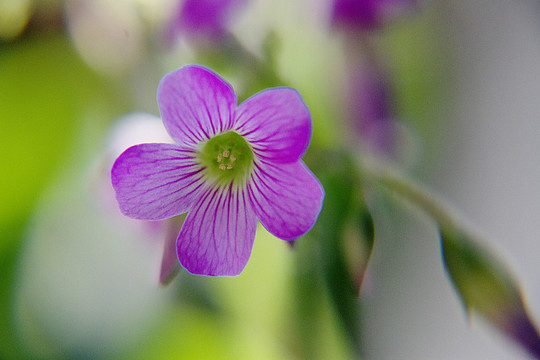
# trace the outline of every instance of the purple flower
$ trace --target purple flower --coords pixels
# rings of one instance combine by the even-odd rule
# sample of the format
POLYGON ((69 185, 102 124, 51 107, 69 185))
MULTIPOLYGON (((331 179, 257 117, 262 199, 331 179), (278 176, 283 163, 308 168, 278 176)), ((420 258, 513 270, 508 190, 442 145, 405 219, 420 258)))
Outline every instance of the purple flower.
POLYGON ((111 172, 112 182, 121 211, 126 215, 137 219, 160 220, 188 212, 176 242, 176 252, 181 265, 192 274, 215 276, 234 276, 241 273, 249 259, 255 235, 257 219, 274 235, 285 240, 292 240, 306 233, 313 227, 322 206, 324 192, 319 182, 300 159, 307 149, 311 135, 311 121, 309 112, 301 97, 295 90, 288 88, 267 89, 253 96, 238 106, 233 88, 216 74, 201 66, 186 66, 163 77, 158 88, 157 99, 165 127, 177 144, 139 144, 128 149, 116 160, 111 172))
POLYGON ((332 23, 336 26, 350 29, 367 30, 372 30, 378 28, 389 18, 397 15, 407 10, 412 6, 416 4, 416 0, 334 0, 332 8, 332 23))
POLYGON ((193 38, 219 39, 227 32, 226 28, 230 18, 239 7, 244 4, 247 0, 184 0, 180 5, 177 12, 173 18, 167 35, 170 40, 180 32, 193 38))

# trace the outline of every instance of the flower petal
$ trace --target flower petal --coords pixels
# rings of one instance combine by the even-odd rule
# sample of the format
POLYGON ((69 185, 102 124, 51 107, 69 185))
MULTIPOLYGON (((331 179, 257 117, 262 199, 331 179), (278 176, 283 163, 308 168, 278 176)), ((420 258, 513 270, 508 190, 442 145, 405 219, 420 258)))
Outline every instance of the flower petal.
POLYGON ((178 258, 182 266, 192 274, 212 276, 235 276, 241 273, 249 260, 255 236, 257 220, 245 190, 237 189, 230 185, 224 188, 210 189, 201 197, 199 202, 188 214, 177 240, 177 248, 178 258))
POLYGON ((246 138, 259 158, 270 159, 274 162, 287 163, 297 161, 306 152, 311 136, 311 119, 309 111, 298 92, 289 88, 275 88, 262 91, 249 98, 238 107, 235 128, 238 133, 246 138))
POLYGON ((324 196, 324 191, 320 183, 302 161, 289 164, 274 164, 262 162, 256 163, 254 169, 249 189, 250 198, 257 217, 265 228, 274 235, 285 240, 292 240, 308 232, 314 225, 320 212, 324 196))
POLYGON ((204 187, 203 175, 200 165, 198 165, 193 151, 184 149, 174 144, 141 144, 129 148, 121 154, 114 164, 111 171, 111 179, 121 211, 126 215, 136 219, 153 220, 162 220, 188 211, 204 187))
POLYGON ((165 75, 158 86, 157 99, 164 124, 171 137, 180 144, 195 145, 231 128, 234 111, 236 107, 236 97, 231 86, 210 70, 200 66, 186 66, 165 75))

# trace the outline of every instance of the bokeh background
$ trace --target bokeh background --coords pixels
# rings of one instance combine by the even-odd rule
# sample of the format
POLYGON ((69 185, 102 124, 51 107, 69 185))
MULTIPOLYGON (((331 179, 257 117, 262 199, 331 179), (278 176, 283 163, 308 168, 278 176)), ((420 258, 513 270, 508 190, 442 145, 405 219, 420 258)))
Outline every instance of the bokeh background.
MULTIPOLYGON (((200 278, 181 271, 166 287, 158 282, 164 241, 177 231, 178 224, 142 223, 120 215, 107 176, 115 156, 132 143, 164 140, 155 97, 158 81, 167 72, 194 61, 212 67, 233 84, 241 100, 269 86, 289 85, 300 91, 313 116, 313 140, 305 159, 323 182, 333 170, 328 161, 347 174, 347 165, 333 159, 340 156, 383 158, 437 191, 479 230, 520 281, 533 322, 540 323, 540 83, 540 3, 534 0, 448 1, 393 1, 376 22, 353 28, 332 21, 332 0, 239 0, 213 30, 188 28, 181 20, 181 0, 0 0, 0 359, 412 359, 530 359, 525 352, 477 316, 468 317, 442 266, 437 230, 431 219, 410 205, 376 191, 366 193, 375 226, 375 243, 361 292, 352 306, 359 328, 353 345, 325 273, 328 247, 316 235, 333 231, 325 227, 296 241, 294 249, 259 226, 252 257, 243 273, 237 278, 200 278), (357 117, 349 117, 351 95, 353 105, 367 101, 357 117), (358 75, 368 83, 356 92, 350 81, 358 75)), ((352 189, 327 190, 327 211, 343 218, 350 216, 338 200, 352 189)))

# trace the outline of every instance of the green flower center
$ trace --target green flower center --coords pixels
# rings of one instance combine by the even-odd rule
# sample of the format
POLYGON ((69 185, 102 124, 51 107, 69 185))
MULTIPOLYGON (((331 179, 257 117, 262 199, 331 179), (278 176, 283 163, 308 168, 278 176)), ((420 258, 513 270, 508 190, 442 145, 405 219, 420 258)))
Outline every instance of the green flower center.
POLYGON ((199 158, 202 164, 206 169, 209 176, 223 182, 242 182, 246 180, 253 164, 253 153, 249 145, 244 138, 235 132, 231 131, 218 135, 207 141, 199 154, 199 158))

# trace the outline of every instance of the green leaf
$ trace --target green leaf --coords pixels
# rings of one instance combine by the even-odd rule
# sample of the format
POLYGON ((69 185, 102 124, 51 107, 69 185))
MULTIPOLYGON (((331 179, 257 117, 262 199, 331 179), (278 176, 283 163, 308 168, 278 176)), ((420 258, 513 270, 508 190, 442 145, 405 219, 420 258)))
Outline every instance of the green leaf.
POLYGON ((0 340, 0 358, 21 358, 20 352, 23 347, 19 342, 15 329, 13 310, 13 291, 17 284, 18 259, 29 218, 43 191, 56 173, 70 157, 70 150, 78 151, 81 145, 75 142, 82 116, 94 104, 110 93, 107 84, 84 65, 72 47, 69 38, 63 34, 47 33, 24 37, 9 43, 0 43, 0 165, 2 172, 0 183, 0 268, 2 275, 0 279, 0 340))
MULTIPOLYGON (((31 210, 40 192, 68 155, 67 151, 73 143, 78 123, 78 119, 89 98, 99 91, 97 87, 98 81, 95 77, 84 65, 72 49, 68 39, 62 36, 50 35, 4 45, 0 49, 0 155, 0 163, 2 170, 0 193, 0 228, 7 226, 12 222, 17 222, 19 217, 24 216, 31 210)), ((9 243, 13 239, 0 239, 0 250, 9 243)))
POLYGON ((540 336, 527 313, 522 296, 516 281, 500 262, 475 243, 475 239, 464 231, 446 226, 441 226, 440 230, 443 259, 448 273, 464 305, 469 312, 474 311, 482 316, 492 324, 527 350, 536 358, 540 359, 540 336))
POLYGON ((373 246, 374 233, 372 217, 365 203, 360 180, 355 166, 347 154, 328 152, 317 154, 317 159, 325 159, 328 163, 318 164, 321 170, 317 172, 325 189, 326 195, 325 202, 313 235, 315 240, 319 245, 323 278, 332 304, 341 323, 356 352, 360 352, 360 328, 359 324, 360 314, 360 307, 358 295, 373 246))
POLYGON ((360 291, 372 252, 374 243, 374 223, 370 212, 363 200, 356 203, 357 208, 354 212, 352 222, 354 226, 353 231, 347 234, 344 240, 349 260, 349 266, 352 272, 357 293, 361 292, 360 291))
POLYGON ((462 301, 468 312, 475 311, 500 330, 519 344, 536 358, 540 360, 540 336, 525 307, 522 295, 516 281, 502 263, 478 245, 478 238, 472 235, 456 220, 454 212, 444 204, 437 196, 411 180, 391 169, 382 167, 370 166, 363 169, 373 184, 379 184, 407 199, 421 208, 435 220, 439 226, 443 259, 448 274, 462 301))

